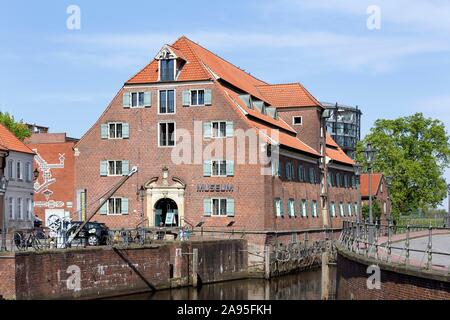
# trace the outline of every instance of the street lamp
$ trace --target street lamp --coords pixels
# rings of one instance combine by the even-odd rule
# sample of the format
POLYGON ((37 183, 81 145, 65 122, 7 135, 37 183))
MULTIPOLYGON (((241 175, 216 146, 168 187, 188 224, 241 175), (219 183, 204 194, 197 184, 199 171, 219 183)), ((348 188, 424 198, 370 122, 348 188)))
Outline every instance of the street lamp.
POLYGON ((368 235, 369 237, 369 243, 373 243, 373 237, 374 235, 372 231, 373 218, 372 199, 372 182, 373 166, 373 162, 375 158, 376 152, 377 151, 373 148, 371 143, 367 143, 365 151, 364 149, 364 154, 366 161, 368 169, 369 181, 369 230, 370 230, 368 235))
MULTIPOLYGON (((1 201, 0 203, 2 206, 1 210, 3 210, 2 229, 2 242, 1 251, 5 251, 7 250, 6 245, 6 241, 7 225, 6 221, 7 217, 5 206, 1 201)), ((0 181, 0 195, 4 197, 6 193, 7 186, 9 181, 7 180, 5 176, 2 176, 1 180, 0 181)))
POLYGON ((140 197, 141 203, 141 240, 142 244, 145 244, 144 231, 144 202, 146 190, 144 186, 142 184, 138 192, 140 197))
POLYGON ((360 221, 361 207, 361 196, 360 183, 361 169, 362 167, 360 163, 356 162, 353 167, 356 180, 356 184, 358 197, 357 201, 358 205, 358 209, 356 213, 357 219, 357 223, 361 222, 360 221))

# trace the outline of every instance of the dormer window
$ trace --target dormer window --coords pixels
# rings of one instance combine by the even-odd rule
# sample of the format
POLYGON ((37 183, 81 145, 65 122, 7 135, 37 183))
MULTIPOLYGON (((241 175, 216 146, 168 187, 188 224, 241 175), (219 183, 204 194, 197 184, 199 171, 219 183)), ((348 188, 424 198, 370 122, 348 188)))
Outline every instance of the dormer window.
POLYGON ((156 56, 155 59, 159 61, 159 81, 175 81, 178 76, 180 71, 185 63, 187 62, 180 51, 166 44, 159 52, 156 56))
POLYGON ((162 59, 164 60, 160 60, 160 80, 163 81, 174 81, 175 79, 175 59, 162 59))

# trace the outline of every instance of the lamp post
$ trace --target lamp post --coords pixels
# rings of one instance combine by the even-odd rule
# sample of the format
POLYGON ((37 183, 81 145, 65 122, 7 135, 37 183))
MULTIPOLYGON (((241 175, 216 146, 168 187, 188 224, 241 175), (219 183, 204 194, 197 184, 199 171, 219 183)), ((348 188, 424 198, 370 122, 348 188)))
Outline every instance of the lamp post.
POLYGON ((372 243, 373 241, 373 235, 374 237, 372 230, 373 219, 372 196, 372 182, 373 166, 373 162, 376 154, 376 150, 373 148, 371 143, 368 143, 364 152, 365 157, 368 169, 369 181, 369 235, 369 242, 372 243))
POLYGON ((360 185, 361 167, 362 167, 357 161, 354 165, 354 172, 356 180, 356 185, 358 193, 357 200, 358 206, 356 214, 357 218, 357 223, 361 222, 360 221, 361 211, 361 194, 360 185))
POLYGON ((141 202, 141 240, 142 244, 145 244, 144 231, 144 205, 145 191, 146 191, 144 186, 141 185, 140 189, 139 190, 139 194, 141 202))
MULTIPOLYGON (((0 207, 1 205, 0 211, 1 209, 3 213, 2 226, 2 242, 1 251, 6 251, 7 249, 6 244, 7 224, 6 222, 7 216, 5 208, 4 202, 5 201, 0 201, 0 207)), ((0 181, 0 195, 3 199, 4 200, 4 197, 6 193, 7 186, 9 181, 3 175, 0 181)))
POLYGON ((450 226, 450 184, 447 185, 448 197, 448 213, 446 219, 446 227, 449 228, 450 226))

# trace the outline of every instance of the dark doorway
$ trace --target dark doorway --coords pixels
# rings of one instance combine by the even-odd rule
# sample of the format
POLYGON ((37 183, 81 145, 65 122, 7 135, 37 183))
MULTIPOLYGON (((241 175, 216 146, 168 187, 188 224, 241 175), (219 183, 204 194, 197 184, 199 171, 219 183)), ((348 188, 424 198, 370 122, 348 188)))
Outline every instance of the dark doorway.
POLYGON ((168 227, 173 226, 178 226, 178 209, 176 203, 171 199, 165 198, 167 199, 162 199, 158 201, 155 205, 155 227, 164 226, 168 227), (173 219, 169 218, 173 217, 173 219))

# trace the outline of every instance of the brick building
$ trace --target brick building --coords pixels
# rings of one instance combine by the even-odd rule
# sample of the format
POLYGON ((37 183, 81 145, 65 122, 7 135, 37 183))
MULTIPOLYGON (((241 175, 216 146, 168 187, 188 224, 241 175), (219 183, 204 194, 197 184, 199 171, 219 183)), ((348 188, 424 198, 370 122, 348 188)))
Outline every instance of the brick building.
MULTIPOLYGON (((372 176, 372 191, 373 201, 378 201, 381 209, 381 220, 384 224, 391 215, 391 202, 389 194, 389 191, 385 177, 382 173, 373 173, 372 176)), ((361 197, 363 203, 368 204, 369 202, 369 176, 367 173, 361 175, 361 197)))
POLYGON ((146 226, 152 227, 167 223, 179 225, 204 223, 205 228, 226 228, 232 221, 234 230, 244 230, 254 234, 253 240, 261 245, 273 239, 274 230, 287 239, 300 230, 340 226, 343 219, 356 215, 358 194, 353 173, 353 162, 326 133, 323 107, 300 83, 271 85, 250 75, 185 37, 181 37, 171 45, 165 45, 151 62, 126 82, 97 121, 75 146, 77 210, 85 208, 90 212, 106 192, 136 165, 140 171, 131 177, 102 208, 95 219, 115 228, 134 228, 140 224, 143 211, 146 226), (145 190, 144 200, 138 195, 141 187, 145 190))
MULTIPOLYGON (((48 225, 48 218, 55 215, 60 218, 69 217, 74 208, 74 183, 75 175, 74 154, 73 147, 78 140, 67 137, 65 133, 33 133, 31 137, 26 139, 25 142, 35 153, 34 164, 34 169, 39 171, 39 175, 34 184, 34 210, 35 214, 40 220, 44 221, 44 225, 48 225)), ((79 219, 75 216, 72 216, 73 219, 79 219)))

